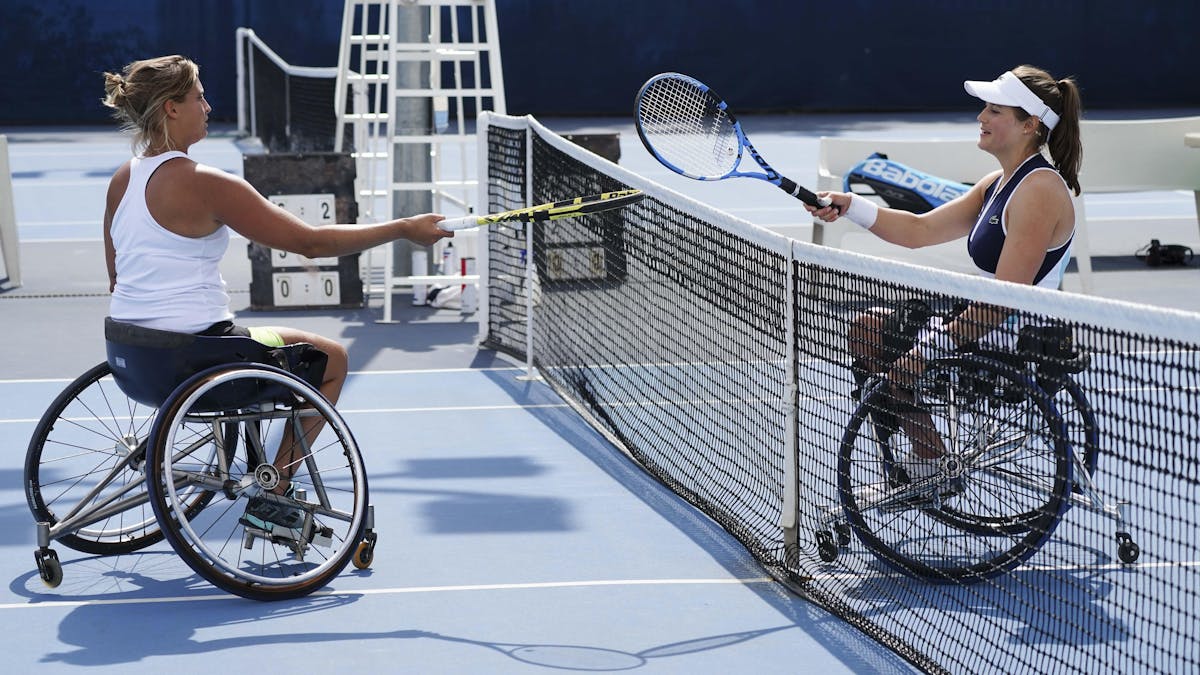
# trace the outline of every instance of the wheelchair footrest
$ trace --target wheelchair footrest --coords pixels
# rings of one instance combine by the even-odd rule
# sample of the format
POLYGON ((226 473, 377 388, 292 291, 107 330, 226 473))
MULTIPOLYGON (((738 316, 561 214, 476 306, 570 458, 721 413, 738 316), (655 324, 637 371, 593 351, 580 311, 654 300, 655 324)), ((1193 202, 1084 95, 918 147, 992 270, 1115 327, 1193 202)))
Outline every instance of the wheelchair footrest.
POLYGON ((334 533, 332 528, 327 526, 317 527, 309 516, 300 528, 288 528, 276 526, 269 531, 256 526, 241 519, 241 523, 244 527, 243 547, 247 550, 253 549, 255 540, 260 539, 265 540, 277 545, 285 546, 291 549, 297 561, 303 562, 305 553, 310 546, 325 548, 331 547, 334 533))

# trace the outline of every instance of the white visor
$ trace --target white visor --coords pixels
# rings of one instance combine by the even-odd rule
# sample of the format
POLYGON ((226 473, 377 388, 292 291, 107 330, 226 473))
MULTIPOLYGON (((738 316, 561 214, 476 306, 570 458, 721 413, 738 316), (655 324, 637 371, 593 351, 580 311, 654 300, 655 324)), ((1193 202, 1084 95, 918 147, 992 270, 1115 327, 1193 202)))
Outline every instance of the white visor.
POLYGON ((1017 107, 1038 118, 1052 131, 1059 120, 1059 116, 1012 72, 1008 71, 992 82, 980 81, 964 81, 964 87, 968 93, 988 103, 1017 107))

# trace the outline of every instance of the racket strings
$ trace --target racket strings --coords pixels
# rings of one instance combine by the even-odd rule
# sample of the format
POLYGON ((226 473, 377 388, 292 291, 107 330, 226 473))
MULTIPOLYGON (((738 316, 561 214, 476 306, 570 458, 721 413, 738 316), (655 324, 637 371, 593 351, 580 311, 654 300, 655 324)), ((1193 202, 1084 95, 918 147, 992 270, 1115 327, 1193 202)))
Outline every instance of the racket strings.
POLYGON ((643 135, 659 156, 692 177, 721 177, 732 171, 740 160, 740 143, 734 128, 732 119, 716 97, 710 92, 688 81, 676 78, 664 78, 655 82, 643 93, 638 105, 638 120, 643 135))

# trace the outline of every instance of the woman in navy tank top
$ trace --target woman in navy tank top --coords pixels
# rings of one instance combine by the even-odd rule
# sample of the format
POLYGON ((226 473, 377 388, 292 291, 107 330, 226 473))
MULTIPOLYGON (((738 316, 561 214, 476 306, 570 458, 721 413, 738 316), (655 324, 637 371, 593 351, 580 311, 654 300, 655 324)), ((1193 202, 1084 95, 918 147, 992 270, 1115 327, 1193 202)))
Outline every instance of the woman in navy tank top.
MULTIPOLYGON (((829 207, 807 208, 816 217, 829 222, 843 216, 884 240, 913 249, 966 238, 969 253, 982 274, 1002 280, 1058 288, 1066 264, 1075 226, 1072 196, 1080 193, 1078 175, 1082 153, 1079 124, 1081 105, 1079 91, 1072 78, 1057 80, 1042 69, 1022 64, 992 81, 966 81, 965 90, 985 103, 977 118, 980 124, 978 148, 995 156, 1000 168, 981 178, 967 193, 923 215, 881 207, 861 196, 839 192, 820 193, 832 199, 829 207)), ((860 387, 871 374, 887 373, 889 381, 903 385, 914 381, 928 360, 979 341, 1008 319, 1006 311, 976 302, 946 317, 933 317, 925 327, 908 333, 907 342, 884 341, 885 329, 907 318, 882 308, 866 311, 852 323, 849 336, 855 379, 860 387)), ((933 458, 938 442, 914 443, 916 460, 933 458)), ((903 424, 917 442, 922 424, 903 424)))

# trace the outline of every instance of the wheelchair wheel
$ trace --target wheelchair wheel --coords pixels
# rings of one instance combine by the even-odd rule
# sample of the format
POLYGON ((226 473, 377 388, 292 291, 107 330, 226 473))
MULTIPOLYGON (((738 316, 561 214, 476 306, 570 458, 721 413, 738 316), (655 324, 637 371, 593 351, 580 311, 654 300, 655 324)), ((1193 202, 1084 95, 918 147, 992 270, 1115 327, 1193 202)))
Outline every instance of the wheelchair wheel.
POLYGON ((877 428, 880 413, 897 409, 887 384, 874 388, 854 413, 843 437, 839 461, 839 497, 853 533, 885 563, 908 574, 940 582, 976 581, 1011 570, 1032 556, 1048 538, 1061 518, 1070 484, 1070 454, 1061 419, 1046 395, 1024 373, 994 360, 968 355, 931 362, 917 387, 919 408, 927 413, 945 450, 932 477, 910 481, 895 458, 911 457, 914 442, 898 423, 881 433, 877 428))
MULTIPOLYGON (((1097 422, 1091 405, 1079 384, 1070 378, 1064 384, 1063 388, 1054 395, 1053 402, 1063 421, 1064 431, 1074 454, 1082 459, 1083 465, 1090 476, 1095 476, 1098 462, 1099 448, 1099 434, 1097 422)), ((1077 484, 1074 489, 1078 491, 1077 484)))
MULTIPOLYGON (((27 501, 35 521, 59 527, 53 538, 74 550, 90 554, 113 555, 132 552, 161 541, 163 535, 146 496, 143 471, 145 447, 156 409, 139 404, 123 394, 112 379, 109 366, 105 361, 87 371, 64 389, 43 414, 28 444, 24 471, 27 501)), ((194 490, 182 496, 190 513, 201 510, 212 494, 194 490)))
POLYGON ((148 459, 148 484, 152 507, 165 527, 166 538, 194 572, 223 590, 251 599, 272 600, 304 596, 328 584, 350 561, 363 537, 368 506, 366 476, 359 450, 344 420, 318 390, 295 376, 270 366, 242 364, 211 369, 194 376, 178 388, 160 410, 148 459), (298 440, 305 435, 298 430, 319 424, 316 437, 292 444, 290 491, 278 497, 270 490, 288 479, 271 463, 288 427, 298 440), (266 502, 297 517, 286 526, 249 517, 246 510, 251 501, 266 502), (237 409, 209 412, 209 406, 231 392, 261 392, 270 400, 249 405, 241 401, 237 409), (212 430, 228 423, 240 427, 241 440, 232 454, 212 451, 219 440, 212 430), (190 515, 180 498, 196 486, 218 493, 208 508, 190 515))
MULTIPOLYGON (((1095 476, 1099 453, 1099 429, 1093 408, 1079 383, 1072 375, 1075 371, 1053 374, 1044 373, 1042 367, 1037 367, 1038 374, 1033 379, 1041 389, 1049 395, 1055 408, 1062 419, 1065 433, 1074 457, 1073 468, 1084 468, 1090 476, 1095 476)), ((981 357, 1008 363, 1013 366, 1011 352, 988 351, 978 352, 981 357)), ((1074 476, 1074 490, 1080 492, 1080 476, 1074 476)), ((1033 365, 1022 362, 1022 368, 1033 369, 1033 365)))

